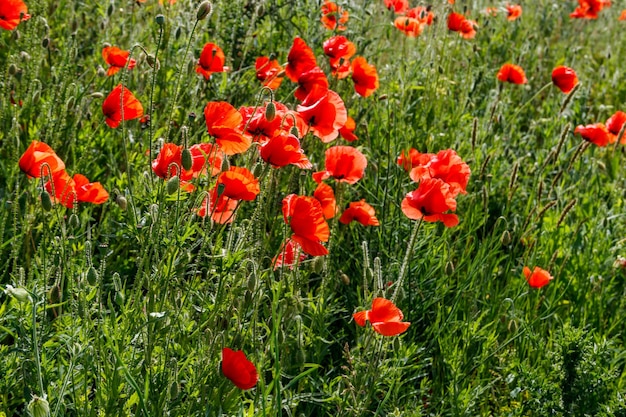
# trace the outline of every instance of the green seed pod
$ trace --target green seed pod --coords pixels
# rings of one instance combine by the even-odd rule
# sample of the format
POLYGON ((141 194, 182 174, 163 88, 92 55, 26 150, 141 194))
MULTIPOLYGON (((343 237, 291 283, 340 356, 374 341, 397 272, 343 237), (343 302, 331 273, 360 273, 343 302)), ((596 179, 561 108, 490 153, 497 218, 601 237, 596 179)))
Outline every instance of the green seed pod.
POLYGON ((99 65, 97 69, 97 75, 100 77, 105 77, 106 75, 106 71, 103 67, 99 65))
POLYGON ((73 96, 69 98, 66 103, 66 108, 68 112, 70 112, 74 109, 75 101, 75 96, 74 98, 73 96))
POLYGON ((14 41, 16 41, 20 39, 21 35, 21 34, 18 30, 14 30, 13 34, 12 35, 14 41))
POLYGON ((116 201, 116 203, 121 209, 125 211, 127 208, 127 204, 128 204, 127 200, 123 195, 119 194, 118 194, 115 201, 116 201))
POLYGON ((325 260, 323 257, 316 257, 313 262, 312 264, 312 268, 314 272, 319 274, 323 271, 325 260))
POLYGON ((115 303, 119 306, 123 306, 125 302, 125 297, 123 292, 121 291, 116 291, 114 299, 115 303))
POLYGON ((175 175, 168 180, 166 184, 166 190, 167 194, 171 195, 175 193, 179 190, 180 186, 180 179, 178 175, 175 175))
POLYGON ((348 275, 344 273, 343 272, 340 276, 342 283, 347 286, 348 284, 349 286, 351 281, 348 275))
POLYGON ((501 243, 503 246, 507 246, 510 245, 511 241, 511 236, 509 231, 507 230, 505 230, 502 235, 501 238, 501 243))
POLYGON ((21 51, 20 53, 20 57, 22 60, 22 61, 26 62, 30 61, 31 57, 26 51, 21 51))
POLYGON ((188 119, 191 125, 192 124, 194 123, 196 118, 196 114, 194 112, 190 112, 188 115, 188 119))
POLYGON ((18 69, 16 65, 12 63, 9 67, 8 69, 8 73, 11 75, 15 75, 16 74, 18 69))
POLYGON ((87 278, 87 282, 92 286, 96 285, 96 284, 98 280, 98 273, 94 266, 90 266, 88 269, 86 277, 87 278))
POLYGON ((69 224, 72 229, 75 229, 79 228, 80 224, 80 222, 78 216, 74 213, 72 213, 69 218, 69 224))
POLYGON ((37 104, 39 102, 41 93, 40 94, 40 90, 36 90, 33 94, 32 99, 33 104, 37 104))
POLYGON ((110 3, 107 9, 107 16, 111 16, 112 15, 114 11, 114 7, 113 3, 110 3))
POLYGON ((266 107, 265 114, 266 120, 269 122, 273 121, 276 115, 276 107, 274 103, 273 102, 269 102, 266 107))
POLYGON ((165 19, 164 15, 160 14, 158 14, 155 18, 156 23, 160 26, 163 26, 165 19))
POLYGON ((47 49, 49 45, 50 41, 49 38, 45 37, 42 41, 42 43, 41 44, 44 49, 47 49))
POLYGON ((182 150, 181 158, 182 166, 185 170, 191 170, 193 162, 192 158, 192 154, 188 148, 186 148, 182 150))
POLYGON ((42 191, 40 196, 41 198, 41 202, 42 206, 45 211, 50 211, 52 208, 52 203, 50 194, 49 194, 46 190, 42 191))
POLYGON ((263 164, 259 162, 260 163, 255 164, 252 171, 253 175, 257 178, 259 178, 261 175, 264 169, 264 165, 263 164))
POLYGON ((104 98, 104 94, 100 92, 95 92, 91 94, 90 93, 90 97, 97 99, 101 99, 104 98))
POLYGON ((208 1, 203 1, 199 6, 197 12, 197 20, 199 21, 204 19, 208 16, 209 16, 212 10, 212 6, 210 2, 208 1))
POLYGON ((171 399, 173 400, 177 398, 179 393, 179 389, 178 382, 176 381, 174 381, 170 386, 169 392, 170 396, 171 399))

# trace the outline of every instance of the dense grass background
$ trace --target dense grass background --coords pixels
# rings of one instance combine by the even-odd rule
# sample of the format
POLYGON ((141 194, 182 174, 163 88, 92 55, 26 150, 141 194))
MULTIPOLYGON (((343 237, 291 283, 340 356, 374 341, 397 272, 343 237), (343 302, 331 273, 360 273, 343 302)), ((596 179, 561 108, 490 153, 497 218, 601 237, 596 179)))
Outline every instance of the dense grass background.
MULTIPOLYGON (((256 56, 273 54, 284 63, 294 36, 305 38, 327 71, 321 43, 333 34, 319 23, 318 1, 214 1, 212 16, 195 26, 197 1, 161 6, 156 3, 58 1, 27 2, 32 18, 12 32, 0 32, 0 284, 26 288, 37 303, 21 303, 0 291, 0 416, 24 416, 32 394, 46 395, 54 416, 268 415, 539 416, 625 415, 626 269, 615 262, 625 254, 624 147, 590 147, 573 131, 576 125, 603 121, 617 110, 626 110, 625 51, 617 1, 594 21, 570 20, 576 1, 525 3, 522 18, 508 23, 502 10, 493 18, 480 13, 488 6, 504 6, 484 1, 458 1, 454 7, 479 23, 476 39, 466 40, 447 30, 446 17, 452 7, 442 0, 432 4, 437 20, 418 39, 409 39, 392 26, 393 16, 380 1, 339 2, 351 13, 345 34, 378 70, 381 88, 369 99, 357 96, 349 79, 332 83, 357 123, 358 147, 370 161, 363 181, 340 190, 342 205, 364 198, 376 208, 381 225, 375 228, 331 223, 330 256, 308 260, 295 270, 270 268, 285 233, 279 203, 290 192, 311 194, 315 186, 308 173, 289 166, 265 178, 257 201, 243 204, 233 226, 212 225, 193 214, 202 197, 200 193, 166 195, 164 181, 151 175, 147 149, 164 141, 182 143, 181 128, 187 126, 189 144, 209 140, 201 112, 208 101, 225 100, 236 106, 256 104, 260 91, 253 67, 256 56), (351 313, 369 307, 374 296, 391 296, 415 224, 400 212, 401 198, 416 187, 395 161, 400 152, 413 147, 424 153, 453 148, 473 169, 467 195, 458 196, 460 224, 448 230, 440 224, 422 223, 397 302, 411 326, 403 336, 386 338, 356 326, 351 313), (37 181, 22 174, 16 162, 32 140, 46 141, 63 159, 68 169, 103 183, 112 196, 104 205, 42 211, 37 181), (102 97, 122 80, 152 113, 150 129, 133 120, 114 130, 105 125, 101 110, 102 97), (220 373, 220 353, 223 346, 244 350, 261 375, 256 389, 242 392, 220 373), (222 46, 232 71, 205 80, 193 70, 203 44, 210 41, 222 46), (104 43, 132 50, 138 67, 109 78, 98 75, 104 43), (563 110, 564 95, 554 87, 542 90, 555 66, 564 64, 576 69, 582 85, 563 110), (523 66, 530 82, 525 86, 501 85, 494 76, 505 61, 523 66), (555 280, 540 290, 530 288, 521 273, 524 265, 548 268, 555 280), (144 49, 161 61, 158 72, 148 65, 144 49), (120 195, 129 201, 125 211, 117 203, 120 195), (71 213, 78 215, 79 226, 69 224, 71 213), (157 13, 165 17, 162 27, 154 21, 157 13)), ((310 135, 302 143, 315 167, 322 167, 326 146, 310 135)), ((274 97, 294 109, 293 86, 286 79, 274 97)), ((252 151, 229 162, 254 168, 252 151)))

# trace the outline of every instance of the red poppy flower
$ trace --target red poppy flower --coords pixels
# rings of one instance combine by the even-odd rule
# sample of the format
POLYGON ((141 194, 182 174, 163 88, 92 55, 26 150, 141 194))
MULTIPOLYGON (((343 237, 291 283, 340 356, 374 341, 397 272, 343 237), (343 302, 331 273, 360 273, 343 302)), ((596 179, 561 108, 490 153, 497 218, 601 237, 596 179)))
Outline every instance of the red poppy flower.
POLYGON ((114 128, 118 127, 122 120, 126 121, 139 118, 143 115, 143 107, 139 101, 128 88, 124 87, 122 84, 118 84, 104 100, 102 106, 102 111, 106 118, 106 122, 109 127, 114 128))
POLYGON ((52 197, 55 203, 59 203, 68 208, 73 208, 76 201, 77 203, 77 196, 75 188, 75 182, 64 169, 53 174, 52 180, 46 182, 45 187, 52 197))
POLYGON ((415 190, 408 193, 402 202, 401 207, 404 214, 410 219, 416 220, 421 219, 430 222, 435 222, 439 221, 443 222, 446 227, 452 227, 458 225, 458 218, 455 214, 445 213, 448 211, 456 211, 456 206, 455 193, 450 189, 450 185, 437 178, 430 178, 420 182, 419 187, 415 190))
POLYGON ((450 185, 451 192, 455 195, 459 193, 466 194, 466 189, 471 172, 470 168, 454 150, 450 149, 438 152, 436 155, 430 154, 423 154, 419 161, 424 162, 424 155, 430 155, 426 163, 418 163, 410 170, 410 177, 413 181, 418 182, 430 178, 438 178, 450 185))
POLYGON ((218 196, 218 188, 214 187, 203 200, 201 207, 196 212, 198 216, 203 217, 210 215, 213 222, 220 224, 226 224, 231 223, 234 219, 234 214, 238 204, 237 200, 229 198, 223 194, 218 196))
POLYGON ((522 14, 522 9, 521 5, 507 5, 506 8, 508 14, 507 16, 507 20, 509 21, 513 21, 519 18, 522 14))
POLYGON ((300 244, 304 252, 312 256, 322 256, 328 254, 328 250, 320 242, 327 242, 330 235, 330 231, 327 223, 324 218, 322 208, 318 200, 313 197, 290 194, 283 199, 282 204, 282 210, 285 223, 289 225, 293 233, 291 239, 300 244))
POLYGON ((527 280, 529 285, 534 288, 540 288, 548 284, 553 278, 548 271, 536 266, 531 273, 530 267, 524 266, 523 273, 527 280))
POLYGON ((304 73, 307 72, 317 66, 315 55, 312 50, 303 39, 296 37, 291 48, 287 58, 288 62, 285 68, 285 73, 290 80, 297 83, 299 77, 304 73))
POLYGON ((553 70, 552 75, 552 81, 555 86, 559 88, 562 92, 566 94, 570 92, 578 83, 578 78, 575 71, 571 68, 564 66, 558 66, 553 70))
POLYGON ((342 31, 346 29, 345 23, 349 20, 349 13, 341 8, 335 3, 329 0, 325 0, 324 4, 322 4, 321 9, 322 16, 321 21, 322 23, 327 29, 332 30, 342 31))
POLYGON ((110 46, 103 48, 102 53, 103 58, 109 66, 107 73, 107 77, 115 74, 121 69, 125 67, 128 61, 128 70, 132 69, 136 64, 136 60, 131 58, 129 61, 130 52, 126 51, 114 46, 110 46))
POLYGON ((521 67, 510 63, 505 63, 500 69, 497 75, 497 79, 503 82, 507 82, 515 84, 526 84, 528 81, 522 68, 521 67))
POLYGON ((226 102, 208 102, 204 110, 205 118, 208 133, 215 138, 217 143, 225 154, 230 155, 242 153, 248 150, 251 144, 251 139, 245 136, 240 129, 243 121, 243 116, 233 106, 226 102))
POLYGON ((167 179, 177 175, 182 180, 188 180, 192 177, 192 173, 183 169, 182 166, 182 145, 177 145, 173 143, 165 143, 161 148, 156 158, 152 162, 151 166, 154 173, 160 178, 167 179), (180 169, 183 172, 179 172, 180 169))
POLYGON ((362 178, 367 164, 367 159, 358 149, 348 146, 335 146, 326 150, 325 155, 325 171, 317 172, 313 174, 313 179, 318 183, 327 178, 332 177, 341 182, 345 182, 350 184, 354 184, 362 178))
POLYGON ((109 197, 109 194, 99 182, 90 182, 83 174, 75 174, 73 177, 76 195, 79 202, 88 202, 94 204, 101 204, 107 201, 109 197))
POLYGON ((584 126, 580 125, 576 127, 574 133, 579 133, 582 137, 584 139, 598 146, 603 147, 615 140, 615 138, 612 138, 610 133, 607 128, 603 123, 597 123, 584 126))
POLYGON ((250 201, 255 199, 260 192, 259 181, 254 175, 254 174, 244 167, 231 166, 229 170, 221 173, 217 180, 217 185, 223 185, 223 190, 222 195, 235 200, 243 200, 250 201))
POLYGON ((352 78, 356 92, 363 97, 367 97, 374 93, 374 92, 379 86, 379 81, 376 69, 373 65, 368 64, 364 57, 357 57, 352 62, 352 78))
POLYGON ((344 78, 350 73, 350 65, 349 60, 356 52, 356 46, 345 37, 343 36, 333 36, 325 41, 323 44, 324 52, 329 58, 330 67, 333 75, 340 79, 344 78))
POLYGON ((612 4, 610 0, 578 0, 579 5, 570 15, 571 18, 594 19, 598 19, 598 14, 604 7, 608 7, 612 4))
POLYGON ((260 149, 260 155, 263 160, 275 168, 279 168, 291 164, 303 169, 310 169, 312 165, 301 148, 299 139, 295 136, 289 133, 281 132, 262 145, 260 149))
POLYGON ((313 89, 318 88, 322 91, 327 90, 329 86, 329 84, 325 74, 320 67, 315 67, 310 70, 300 75, 297 82, 299 87, 295 90, 294 95, 298 100, 303 101, 313 89))
POLYGON ((394 21, 394 26, 401 31, 408 37, 416 37, 420 36, 423 31, 424 24, 417 19, 403 16, 398 16, 394 21))
POLYGON ((476 22, 469 20, 462 14, 453 12, 448 17, 447 23, 449 31, 459 32, 462 37, 466 39, 471 39, 475 37, 477 25, 476 22))
POLYGON ((283 79, 282 75, 283 73, 283 69, 276 59, 272 60, 265 56, 261 56, 256 59, 255 66, 257 79, 261 81, 262 85, 271 89, 272 90, 278 89, 283 79))
POLYGON ((222 362, 221 366, 223 374, 235 384, 239 388, 243 390, 251 389, 257 384, 259 377, 254 364, 247 359, 243 351, 234 351, 227 347, 222 349, 222 362))
POLYGON ((372 309, 355 313, 353 315, 354 320, 359 326, 364 327, 367 320, 372 324, 372 328, 378 333, 384 336, 395 336, 404 333, 410 325, 410 322, 403 322, 403 313, 393 302, 384 298, 378 297, 373 300, 372 305, 372 309))
POLYGON ((356 128, 356 123, 352 117, 348 116, 345 125, 339 129, 339 133, 342 138, 349 142, 352 142, 358 140, 358 137, 353 133, 356 128))
POLYGON ((307 255, 302 251, 300 245, 296 242, 288 238, 282 245, 276 257, 272 261, 275 270, 285 265, 291 270, 307 257, 307 255))
POLYGON ((623 21, 626 20, 626 10, 622 10, 618 19, 619 21, 623 21))
POLYGON ((245 106, 240 108, 239 112, 242 116, 242 125, 245 126, 245 134, 256 142, 263 144, 273 137, 282 132, 288 133, 295 120, 298 132, 306 130, 306 125, 299 115, 280 102, 274 101, 273 104, 275 108, 275 117, 271 120, 267 120, 267 111, 268 101, 262 106, 245 106))
POLYGON ((206 173, 209 166, 211 168, 211 176, 214 176, 220 173, 223 162, 224 156, 223 152, 216 146, 210 143, 201 143, 191 146, 189 149, 192 156, 192 167, 193 177, 197 177, 206 173))
POLYGON ((65 164, 52 149, 50 146, 42 142, 34 140, 22 155, 19 160, 19 166, 22 171, 31 177, 39 178, 43 175, 51 176, 55 173, 65 169, 65 164), (42 167, 45 163, 48 168, 42 173, 42 167))
POLYGON ((384 0, 384 4, 385 6, 388 10, 392 10, 396 13, 398 14, 402 14, 406 12, 409 8, 409 5, 408 0, 384 0))
POLYGON ((198 63, 196 67, 196 72, 204 76, 204 78, 208 80, 213 72, 223 72, 227 70, 224 66, 225 60, 225 56, 220 47, 213 43, 206 43, 202 49, 198 63))
MULTIPOLYGON (((610 117, 606 123, 606 127, 609 132, 614 138, 609 142, 613 143, 617 140, 617 136, 620 132, 623 126, 626 121, 626 112, 618 111, 610 117)), ((620 144, 626 144, 626 133, 621 139, 620 144)))
POLYGON ((323 212, 325 219, 329 219, 334 217, 336 215, 337 211, 335 195, 332 187, 322 182, 323 183, 319 183, 314 192, 313 196, 320 202, 323 212))
POLYGON ((28 20, 31 16, 27 14, 27 5, 21 0, 4 0, 0 2, 0 27, 7 30, 12 30, 16 28, 20 22, 28 20))
POLYGON ((339 133, 339 129, 345 125, 347 118, 347 113, 344 102, 338 94, 331 90, 325 90, 322 88, 314 88, 303 101, 302 104, 297 106, 297 111, 304 121, 310 128, 313 134, 319 138, 325 143, 329 142, 335 139, 339 133))
POLYGON ((433 24, 434 18, 434 14, 429 7, 419 6, 406 11, 405 17, 417 19, 420 23, 425 24, 429 26, 433 24))
POLYGON ((354 220, 365 226, 379 226, 379 222, 375 214, 375 209, 363 200, 350 203, 348 209, 344 210, 339 220, 340 223, 347 224, 354 220))
POLYGON ((425 153, 423 154, 413 148, 411 148, 406 155, 404 149, 400 155, 397 159, 397 164, 401 166, 405 171, 410 171, 414 167, 419 165, 426 166, 435 155, 436 154, 425 153))

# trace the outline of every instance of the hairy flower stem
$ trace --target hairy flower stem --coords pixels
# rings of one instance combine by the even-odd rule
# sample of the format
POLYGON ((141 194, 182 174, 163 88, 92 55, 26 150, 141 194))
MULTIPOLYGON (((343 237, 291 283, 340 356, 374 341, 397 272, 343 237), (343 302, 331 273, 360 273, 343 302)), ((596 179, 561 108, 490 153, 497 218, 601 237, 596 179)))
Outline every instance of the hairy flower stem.
POLYGON ((178 74, 171 108, 170 115, 167 122, 167 132, 165 138, 169 141, 171 127, 174 114, 176 108, 176 104, 178 99, 180 83, 182 77, 183 67, 186 63, 185 57, 187 56, 190 46, 193 40, 195 30, 198 26, 199 20, 196 20, 193 27, 189 37, 183 56, 184 58, 180 60, 180 64, 178 70, 178 74))
POLYGON ((416 223, 410 238, 406 253, 405 254, 403 262, 401 265, 397 282, 396 283, 396 287, 392 297, 391 296, 391 301, 395 302, 399 291, 403 284, 404 276, 406 272, 408 266, 409 260, 413 252, 415 241, 423 220, 419 219, 416 223))
MULTIPOLYGON (((163 33, 163 26, 159 24, 159 35, 156 48, 154 55, 154 60, 155 64, 153 69, 152 78, 152 82, 150 94, 150 104, 149 114, 150 118, 153 119, 154 103, 154 93, 156 86, 157 73, 159 69, 158 58, 158 54, 160 47, 162 39, 163 33)), ((154 124, 151 120, 149 123, 149 139, 148 162, 148 169, 152 176, 154 176, 154 172, 151 168, 152 155, 152 151, 154 136, 154 124)))
POLYGON ((37 309, 37 296, 34 294, 31 295, 32 301, 32 341, 37 372, 38 378, 39 390, 41 395, 45 398, 46 394, 44 390, 39 352, 36 327, 37 325, 36 315, 37 309))
POLYGON ((550 88, 553 84, 554 83, 550 82, 546 84, 539 90, 528 100, 520 106, 518 107, 516 111, 513 115, 509 120, 515 120, 515 119, 522 109, 523 109, 532 102, 543 93, 546 89, 550 88))

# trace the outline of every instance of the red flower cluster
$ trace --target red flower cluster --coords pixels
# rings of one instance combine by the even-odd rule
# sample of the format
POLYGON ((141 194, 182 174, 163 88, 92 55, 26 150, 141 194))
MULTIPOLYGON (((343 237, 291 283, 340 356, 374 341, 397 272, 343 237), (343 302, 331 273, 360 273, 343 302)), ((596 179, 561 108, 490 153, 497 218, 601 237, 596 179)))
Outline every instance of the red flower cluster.
POLYGON ((334 2, 327 0, 325 0, 321 7, 321 15, 322 13, 321 21, 324 27, 330 30, 344 31, 346 28, 345 24, 349 18, 349 13, 343 9, 334 2))
POLYGON ((435 154, 422 154, 412 148, 407 155, 403 152, 398 158, 398 164, 408 171, 412 180, 419 183, 418 188, 407 194, 401 205, 403 213, 409 218, 414 220, 421 219, 431 222, 442 221, 446 227, 452 227, 458 224, 458 217, 454 214, 447 212, 456 210, 456 198, 459 193, 465 193, 471 172, 469 167, 454 150, 448 149, 435 154))
POLYGON ((398 15, 394 20, 394 26, 408 37, 418 37, 423 31, 425 26, 431 26, 434 20, 434 14, 429 7, 418 6, 409 10, 409 4, 407 0, 385 0, 384 3, 387 8, 394 11, 394 13, 398 15))
POLYGON ((610 0, 578 0, 579 5, 570 15, 571 18, 589 19, 598 19, 598 13, 606 7, 608 7, 612 4, 610 0))
POLYGON ((460 36, 466 39, 472 39, 475 37, 478 26, 476 22, 468 19, 463 15, 459 13, 453 12, 448 17, 447 23, 449 30, 455 32, 459 32, 460 36))
MULTIPOLYGON (((587 126, 580 125, 576 127, 574 133, 580 134, 582 138, 598 146, 603 147, 616 142, 619 134, 623 127, 626 120, 626 113, 617 110, 605 123, 598 123, 586 125, 587 126)), ((620 144, 626 144, 626 134, 620 139, 620 144)))
POLYGON ((73 208, 75 203, 80 202, 89 202, 95 204, 101 204, 108 200, 109 195, 99 182, 92 183, 84 176, 80 174, 75 174, 74 177, 70 177, 65 170, 65 164, 52 149, 52 148, 43 142, 33 141, 19 159, 19 168, 29 176, 39 178, 47 176, 48 180, 45 184, 46 190, 51 194, 55 201, 59 202, 67 208, 73 208))

